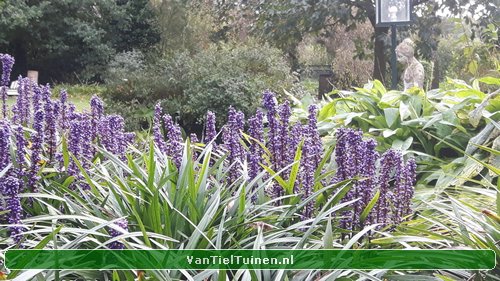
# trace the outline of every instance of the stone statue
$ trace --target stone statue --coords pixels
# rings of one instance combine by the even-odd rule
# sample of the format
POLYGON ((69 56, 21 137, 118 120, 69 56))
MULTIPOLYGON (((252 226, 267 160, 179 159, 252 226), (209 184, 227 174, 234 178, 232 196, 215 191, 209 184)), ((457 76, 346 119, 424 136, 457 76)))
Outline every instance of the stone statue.
POLYGON ((424 70, 423 66, 414 56, 414 44, 412 40, 406 37, 395 49, 397 58, 398 61, 405 65, 405 69, 403 73, 403 82, 405 91, 410 88, 416 86, 423 89, 424 77, 424 70))

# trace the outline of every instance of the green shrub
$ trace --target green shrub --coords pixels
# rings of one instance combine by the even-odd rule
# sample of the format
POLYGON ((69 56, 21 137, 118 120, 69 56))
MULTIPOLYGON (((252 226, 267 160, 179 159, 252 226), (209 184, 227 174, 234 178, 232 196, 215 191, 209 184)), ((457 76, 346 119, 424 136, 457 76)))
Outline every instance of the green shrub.
POLYGON ((178 114, 184 128, 192 130, 197 128, 208 110, 215 112, 223 123, 228 106, 232 105, 246 114, 252 113, 259 104, 258 100, 263 90, 270 89, 279 92, 292 87, 292 78, 289 67, 280 51, 267 45, 256 42, 248 42, 244 45, 234 44, 214 44, 199 53, 192 55, 185 52, 176 53, 170 57, 148 62, 141 53, 135 52, 118 54, 110 65, 106 79, 108 89, 105 96, 111 109, 125 116, 129 126, 136 129, 146 124, 147 118, 152 112, 153 104, 162 99, 165 110, 171 114, 178 114))
POLYGON ((440 42, 437 51, 437 55, 439 68, 437 70, 443 80, 445 77, 456 78, 469 82, 476 78, 487 76, 497 76, 498 67, 500 62, 500 54, 498 51, 498 34, 495 26, 491 24, 485 27, 475 29, 459 20, 456 20, 454 28, 440 42))

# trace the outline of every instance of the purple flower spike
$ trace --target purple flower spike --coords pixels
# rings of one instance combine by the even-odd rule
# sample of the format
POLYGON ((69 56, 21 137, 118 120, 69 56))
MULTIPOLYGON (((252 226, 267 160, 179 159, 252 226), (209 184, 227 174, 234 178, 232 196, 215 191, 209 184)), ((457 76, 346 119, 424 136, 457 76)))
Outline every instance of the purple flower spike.
POLYGON ((7 118, 7 92, 6 88, 9 87, 10 77, 11 72, 14 64, 14 58, 11 56, 7 54, 0 54, 0 60, 2 64, 2 76, 0 82, 0 89, 2 97, 3 107, 3 118, 7 118))
MULTIPOLYGON (((373 197, 375 191, 376 179, 376 162, 379 157, 378 153, 375 149, 377 144, 375 140, 371 139, 367 139, 369 140, 362 142, 361 146, 359 149, 359 155, 363 155, 362 168, 359 173, 361 178, 356 184, 356 192, 359 197, 361 197, 361 200, 357 202, 356 211, 362 212, 369 202, 373 197)), ((365 220, 364 225, 370 224, 372 216, 368 216, 365 220)), ((363 225, 359 225, 360 229, 363 225)), ((359 218, 360 213, 357 217, 359 218)))
MULTIPOLYGON (((278 105, 277 100, 274 94, 269 91, 265 91, 263 95, 263 106, 267 111, 266 116, 269 129, 268 132, 268 148, 271 155, 271 159, 272 167, 275 171, 279 171, 283 166, 283 157, 282 153, 283 149, 282 142, 282 137, 280 131, 280 121, 278 118, 278 105)), ((279 197, 283 195, 283 189, 275 182, 270 193, 271 197, 275 198, 279 197)))
POLYGON ((155 107, 155 110, 153 122, 153 136, 154 142, 160 150, 164 153, 166 153, 166 143, 164 139, 164 136, 162 132, 162 111, 161 104, 162 103, 158 102, 155 107))
MULTIPOLYGON (((280 105, 278 109, 278 113, 280 118, 279 128, 280 138, 281 142, 279 146, 282 155, 279 170, 291 164, 294 159, 295 153, 289 154, 291 144, 290 132, 290 125, 291 109, 289 101, 285 101, 282 105, 280 105)), ((290 171, 288 168, 282 175, 283 179, 288 179, 288 175, 290 171)))
POLYGON ((406 165, 403 169, 403 171, 399 173, 397 182, 395 184, 395 197, 398 199, 394 203, 395 207, 394 214, 394 220, 396 224, 400 223, 404 217, 412 213, 411 206, 411 200, 413 196, 414 192, 414 186, 416 179, 416 164, 414 158, 408 160, 406 165))
POLYGON ((18 92, 18 96, 16 102, 12 109, 13 115, 13 121, 16 123, 27 125, 29 124, 31 117, 30 93, 31 91, 31 80, 28 78, 22 78, 20 75, 18 79, 19 83, 18 92))
POLYGON ((173 122, 171 115, 166 114, 164 117, 165 128, 167 137, 167 141, 166 148, 167 155, 171 157, 175 165, 176 165, 179 169, 182 161, 183 148, 182 143, 183 143, 181 130, 179 126, 173 122))
POLYGON ((48 147, 48 157, 51 161, 55 155, 57 147, 57 118, 59 109, 58 104, 54 102, 48 97, 44 105, 45 115, 45 132, 46 140, 48 147))
MULTIPOLYGON (((90 162, 94 156, 92 149, 91 130, 91 118, 86 114, 75 114, 72 115, 72 119, 69 123, 68 146, 68 150, 81 164, 83 168, 90 168, 90 162)), ((75 177, 75 179, 80 180, 83 178, 76 163, 72 160, 68 167, 68 174, 75 177)), ((84 183, 80 186, 85 190, 91 187, 84 183)), ((72 188, 74 188, 73 184, 72 188)))
POLYGON ((0 54, 0 60, 2 63, 2 76, 0 82, 0 86, 9 86, 10 79, 10 75, 12 70, 13 64, 14 66, 15 61, 13 57, 7 54, 0 54))
POLYGON ((25 159, 27 143, 26 138, 25 140, 24 130, 22 126, 18 126, 15 132, 16 144, 16 152, 17 162, 20 168, 19 171, 19 177, 23 177, 25 172, 25 171, 21 169, 26 166, 26 159, 25 159))
POLYGON ((29 174, 27 186, 34 192, 38 191, 37 185, 40 178, 38 174, 40 168, 40 164, 42 159, 42 148, 44 140, 44 112, 40 109, 35 113, 34 117, 34 121, 33 128, 35 132, 32 136, 31 157, 31 169, 29 174))
POLYGON ((197 161, 195 160, 197 159, 199 154, 196 150, 195 148, 196 148, 195 144, 200 142, 196 134, 195 133, 191 133, 189 137, 190 139, 191 146, 192 156, 193 161, 197 161))
POLYGON ((199 141, 197 135, 195 133, 191 133, 190 135, 190 139, 191 143, 198 143, 199 141))
MULTIPOLYGON (((44 99, 43 97, 44 95, 43 91, 43 87, 41 87, 37 85, 32 85, 33 93, 33 101, 32 99, 33 105, 33 111, 36 112, 42 109, 42 103, 44 99)), ((31 84, 32 82, 30 81, 29 83, 31 84)))
POLYGON ((95 140, 97 136, 97 128, 100 120, 103 116, 104 109, 104 105, 102 101, 98 96, 94 95, 93 95, 90 101, 91 113, 92 136, 92 140, 95 140))
MULTIPOLYGON (((309 122, 304 133, 305 135, 305 139, 303 149, 303 156, 302 163, 303 167, 302 184, 303 198, 306 199, 313 193, 314 183, 314 175, 320 162, 322 150, 322 146, 316 123, 317 123, 316 116, 319 109, 314 105, 309 106, 309 116, 308 118, 309 122)), ((306 206, 303 213, 304 218, 311 218, 314 211, 314 200, 311 200, 306 206)))
POLYGON ((11 161, 10 152, 10 145, 11 129, 9 123, 1 119, 0 124, 0 172, 4 169, 9 165, 11 161))
POLYGON ((224 128, 223 135, 223 140, 225 147, 229 153, 228 160, 229 164, 231 167, 229 171, 229 182, 232 183, 234 182, 241 176, 239 163, 242 163, 245 156, 244 148, 241 144, 241 134, 244 127, 244 116, 242 112, 238 112, 231 106, 229 109, 228 118, 228 122, 224 128))
MULTIPOLYGON (((216 125, 216 117, 214 113, 208 110, 206 118, 205 130, 205 134, 204 143, 207 144, 215 140, 216 136, 217 136, 216 125)), ((215 141, 214 144, 215 146, 215 141)))
POLYGON ((264 108, 268 111, 273 111, 275 112, 278 105, 277 98, 276 100, 275 94, 268 90, 266 90, 263 94, 263 104, 264 108))
POLYGON ((7 115, 7 91, 6 87, 2 87, 4 86, 0 87, 0 93, 2 100, 2 106, 3 114, 3 118, 6 119, 7 115))
POLYGON ((64 131, 68 128, 68 106, 67 101, 68 95, 66 90, 62 89, 60 92, 60 97, 59 104, 60 110, 59 125, 60 129, 64 131))
POLYGON ((9 225, 10 235, 17 244, 22 240, 22 233, 23 229, 20 225, 22 216, 22 209, 20 201, 18 194, 20 190, 20 181, 17 177, 11 176, 6 177, 8 178, 2 179, 2 183, 3 189, 2 191, 3 195, 7 197, 7 209, 9 212, 8 217, 8 221, 9 225))
MULTIPOLYGON (((126 232, 128 232, 128 221, 125 219, 121 219, 114 223, 114 224, 120 227, 121 228, 126 232)), ((108 247, 110 249, 124 249, 125 247, 126 246, 122 243, 117 241, 113 241, 115 242, 110 243, 108 247)), ((123 233, 119 231, 112 228, 109 228, 109 234, 114 238, 119 236, 123 234, 123 233)))
MULTIPOLYGON (((247 156, 248 161, 249 165, 249 179, 252 180, 257 177, 258 174, 262 172, 262 169, 260 165, 263 161, 263 157, 264 151, 261 146, 264 144, 264 133, 263 114, 261 110, 257 110, 256 114, 248 120, 249 126, 249 134, 252 139, 250 141, 250 147, 247 156)), ((252 195, 252 201, 254 204, 257 200, 257 194, 252 195)))
POLYGON ((260 164, 263 160, 263 150, 261 146, 264 142, 264 135, 263 114, 259 109, 254 116, 249 119, 249 134, 251 138, 251 143, 250 148, 248 153, 249 173, 250 179, 254 179, 262 170, 260 164))
POLYGON ((130 141, 131 136, 127 136, 124 130, 124 120, 121 116, 117 115, 109 115, 101 118, 98 127, 98 133, 101 145, 107 150, 123 159, 125 155, 126 149, 130 141))
POLYGON ((375 223, 381 223, 383 227, 391 223, 391 213, 390 206, 391 202, 394 202, 393 190, 391 190, 391 185, 390 183, 393 178, 393 175, 398 175, 400 172, 402 157, 400 153, 393 150, 389 150, 382 155, 380 162, 380 171, 378 179, 378 183, 380 192, 380 196, 378 201, 374 208, 375 223))

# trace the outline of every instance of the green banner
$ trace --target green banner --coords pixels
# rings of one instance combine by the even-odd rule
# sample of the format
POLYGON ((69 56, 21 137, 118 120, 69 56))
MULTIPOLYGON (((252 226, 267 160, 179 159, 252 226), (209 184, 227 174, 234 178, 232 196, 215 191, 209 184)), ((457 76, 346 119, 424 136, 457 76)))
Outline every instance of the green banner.
POLYGON ((198 270, 211 269, 308 269, 389 269, 422 270, 455 269, 487 270, 495 267, 496 259, 494 251, 490 250, 285 250, 8 250, 5 254, 5 265, 10 270, 27 269, 93 270, 162 269, 194 269, 198 270))

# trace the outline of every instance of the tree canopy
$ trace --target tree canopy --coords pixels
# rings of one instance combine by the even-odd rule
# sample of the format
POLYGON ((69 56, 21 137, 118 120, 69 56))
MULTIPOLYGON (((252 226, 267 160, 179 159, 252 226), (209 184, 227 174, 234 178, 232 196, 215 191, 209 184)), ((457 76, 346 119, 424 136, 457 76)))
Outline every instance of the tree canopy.
MULTIPOLYGON (((351 29, 361 22, 369 21, 374 28, 373 38, 374 62, 373 77, 383 81, 386 73, 386 51, 390 43, 387 37, 390 28, 375 26, 375 5, 373 0, 278 0, 274 1, 256 0, 242 0, 238 1, 222 1, 218 7, 224 15, 232 15, 228 10, 244 10, 244 15, 253 21, 252 27, 254 32, 272 42, 288 53, 293 66, 297 67, 296 49, 305 34, 313 33, 324 36, 329 36, 333 29, 331 27, 341 24, 351 29)), ((438 24, 440 20, 438 11, 455 15, 467 16, 470 21, 476 20, 480 25, 490 21, 499 13, 495 4, 489 1, 483 0, 472 1, 456 0, 431 1, 426 0, 412 0, 416 20, 411 29, 416 31, 424 43, 420 47, 428 57, 437 46, 436 39, 440 32, 438 24)), ((230 21, 230 17, 225 18, 230 21)))
POLYGON ((61 81, 82 80, 100 80, 102 72, 109 61, 115 53, 128 50, 146 48, 158 42, 159 34, 155 29, 153 12, 149 5, 147 0, 70 0, 56 1, 14 0, 0 2, 0 49, 13 54, 16 59, 16 67, 13 74, 25 74, 28 69, 40 70, 40 81, 57 80, 61 81))

